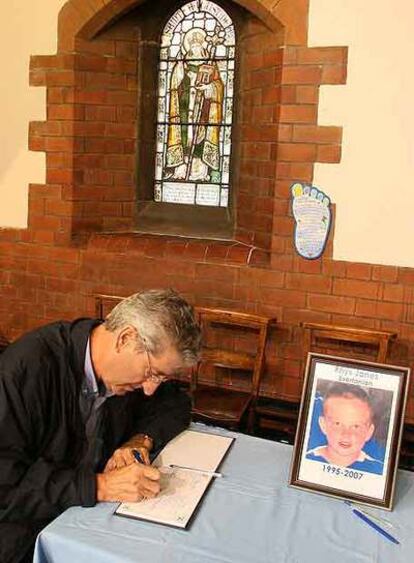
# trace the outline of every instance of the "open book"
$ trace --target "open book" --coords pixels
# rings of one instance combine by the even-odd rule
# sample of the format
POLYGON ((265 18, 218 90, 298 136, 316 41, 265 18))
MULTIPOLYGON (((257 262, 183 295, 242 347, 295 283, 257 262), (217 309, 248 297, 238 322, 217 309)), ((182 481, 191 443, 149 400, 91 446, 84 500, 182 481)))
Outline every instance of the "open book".
POLYGON ((185 528, 198 505, 211 481, 214 477, 208 472, 214 472, 218 467, 234 439, 234 438, 186 430, 167 444, 154 461, 153 465, 160 468, 161 474, 161 490, 158 496, 152 499, 148 499, 135 503, 121 503, 114 514, 151 521, 176 527, 185 528), (193 471, 176 467, 170 465, 196 469, 201 471, 193 471))

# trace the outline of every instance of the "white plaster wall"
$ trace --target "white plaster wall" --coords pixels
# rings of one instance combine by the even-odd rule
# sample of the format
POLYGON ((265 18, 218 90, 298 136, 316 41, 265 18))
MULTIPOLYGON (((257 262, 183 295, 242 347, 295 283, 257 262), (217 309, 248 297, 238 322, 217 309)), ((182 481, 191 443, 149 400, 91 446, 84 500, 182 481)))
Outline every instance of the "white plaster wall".
MULTIPOLYGON (((338 259, 414 267, 414 188, 412 184, 414 169, 414 77, 412 73, 414 2, 408 0, 310 0, 309 46, 349 45, 348 83, 344 86, 322 86, 319 124, 344 126, 342 161, 337 165, 320 163, 316 166, 314 183, 329 194, 337 209, 334 244, 334 257, 338 259)), ((31 54, 53 54, 56 50, 57 15, 65 0, 10 0, 1 2, 0 14, 3 27, 0 39, 0 67, 2 71, 2 84, 0 91, 0 227, 25 227, 27 223, 27 196, 29 183, 43 183, 45 179, 45 154, 27 151, 28 121, 45 119, 45 89, 28 87, 29 58, 31 54)))
POLYGON ((405 0, 310 0, 309 46, 349 45, 348 78, 345 86, 323 86, 320 93, 319 124, 344 126, 342 161, 337 165, 316 164, 314 183, 324 190, 336 204, 336 219, 333 257, 337 259, 414 267, 414 75, 412 71, 414 51, 414 1, 405 0))
POLYGON ((28 151, 28 121, 45 119, 45 88, 30 88, 28 84, 30 55, 54 54, 56 50, 57 34, 57 15, 66 0, 2 0, 0 6, 0 19, 2 23, 2 30, 0 38, 0 64, 1 72, 0 107, 0 227, 27 227, 28 193, 28 183, 45 183, 45 154, 28 151))

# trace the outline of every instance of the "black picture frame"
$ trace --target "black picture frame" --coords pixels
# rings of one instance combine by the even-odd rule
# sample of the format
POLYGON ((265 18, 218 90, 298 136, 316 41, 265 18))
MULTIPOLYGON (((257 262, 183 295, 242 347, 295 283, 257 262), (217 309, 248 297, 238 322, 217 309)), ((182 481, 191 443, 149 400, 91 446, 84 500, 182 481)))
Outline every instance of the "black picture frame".
POLYGON ((410 368, 314 353, 309 353, 307 363, 289 480, 289 486, 388 510, 392 510, 396 477, 410 374, 410 368))

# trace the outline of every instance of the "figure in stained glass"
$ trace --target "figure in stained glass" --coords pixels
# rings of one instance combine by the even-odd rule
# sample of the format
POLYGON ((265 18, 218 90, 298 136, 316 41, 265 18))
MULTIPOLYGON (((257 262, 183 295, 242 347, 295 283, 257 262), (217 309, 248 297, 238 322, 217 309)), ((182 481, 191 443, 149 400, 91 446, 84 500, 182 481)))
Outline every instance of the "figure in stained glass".
POLYGON ((166 158, 167 176, 175 180, 209 181, 220 168, 219 139, 219 126, 222 122, 224 91, 224 87, 217 64, 213 59, 217 44, 223 39, 220 35, 209 37, 204 29, 195 27, 186 32, 182 42, 183 60, 178 60, 173 67, 170 85, 169 123, 167 142, 167 153, 166 158))
POLYGON ((156 201, 227 207, 230 181, 229 167, 231 151, 231 132, 234 95, 235 49, 235 32, 233 22, 223 8, 209 0, 195 0, 182 5, 170 18, 164 27, 161 40, 159 69, 155 180, 154 195, 156 201))

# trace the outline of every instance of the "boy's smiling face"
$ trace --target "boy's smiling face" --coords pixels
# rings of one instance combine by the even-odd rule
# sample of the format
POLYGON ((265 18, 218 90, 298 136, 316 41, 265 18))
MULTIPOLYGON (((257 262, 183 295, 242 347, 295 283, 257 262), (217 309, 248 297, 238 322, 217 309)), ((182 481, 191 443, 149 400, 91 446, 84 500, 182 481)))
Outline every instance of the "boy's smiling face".
POLYGON ((372 415, 370 406, 362 400, 353 396, 331 396, 325 402, 323 415, 319 419, 319 424, 322 431, 326 436, 328 443, 326 447, 329 454, 339 460, 343 459, 343 465, 347 465, 350 459, 357 460, 364 445, 372 436, 374 431, 374 426, 372 422, 372 415))

